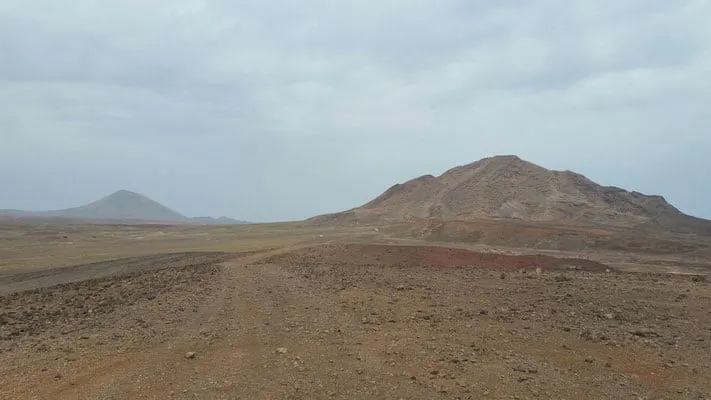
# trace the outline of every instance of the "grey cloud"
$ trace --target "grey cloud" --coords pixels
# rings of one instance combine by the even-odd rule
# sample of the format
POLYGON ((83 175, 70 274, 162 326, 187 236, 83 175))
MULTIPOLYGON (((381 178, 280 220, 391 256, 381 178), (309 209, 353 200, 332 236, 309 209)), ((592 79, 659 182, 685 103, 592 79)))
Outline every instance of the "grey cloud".
POLYGON ((711 103, 711 5, 702 1, 457 1, 275 1, 132 0, 111 6, 83 0, 66 3, 11 0, 0 4, 0 91, 0 184, 9 189, 0 196, 0 207, 52 208, 87 201, 121 187, 141 191, 187 214, 223 214, 257 220, 293 219, 355 206, 396 182, 426 173, 435 173, 494 153, 516 154, 555 169, 576 169, 598 181, 664 195, 689 212, 711 216, 711 210, 698 199, 711 194, 696 182, 705 176, 686 172, 711 167, 702 154, 710 148, 706 104, 711 103), (27 165, 21 174, 15 166, 27 165))

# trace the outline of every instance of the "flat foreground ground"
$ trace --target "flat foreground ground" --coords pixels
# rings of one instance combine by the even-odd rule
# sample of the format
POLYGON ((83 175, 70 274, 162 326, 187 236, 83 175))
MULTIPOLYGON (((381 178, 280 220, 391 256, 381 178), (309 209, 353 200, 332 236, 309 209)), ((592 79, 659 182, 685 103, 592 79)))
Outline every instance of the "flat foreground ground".
POLYGON ((592 261, 541 257, 501 256, 440 247, 270 241, 256 251, 175 252, 57 269, 0 272, 0 399, 559 399, 711 399, 711 286, 703 276, 624 273, 592 261))

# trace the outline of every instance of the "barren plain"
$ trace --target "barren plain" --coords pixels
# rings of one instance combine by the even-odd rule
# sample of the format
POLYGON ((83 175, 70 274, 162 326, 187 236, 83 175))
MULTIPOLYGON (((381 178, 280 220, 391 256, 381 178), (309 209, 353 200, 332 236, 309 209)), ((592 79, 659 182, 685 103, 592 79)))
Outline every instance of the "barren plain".
POLYGON ((711 395, 711 289, 708 264, 703 258, 639 252, 532 249, 417 238, 398 229, 367 227, 326 227, 299 223, 232 226, 91 225, 6 221, 0 228, 0 399, 688 399, 708 399, 711 395))

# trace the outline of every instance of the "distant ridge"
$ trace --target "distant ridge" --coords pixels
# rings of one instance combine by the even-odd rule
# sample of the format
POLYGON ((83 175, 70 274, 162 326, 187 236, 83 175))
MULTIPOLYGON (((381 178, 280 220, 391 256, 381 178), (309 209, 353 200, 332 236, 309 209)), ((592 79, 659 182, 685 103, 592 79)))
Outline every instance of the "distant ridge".
POLYGON ((470 221, 474 220, 497 219, 520 220, 530 222, 548 222, 671 230, 677 232, 711 235, 711 221, 693 217, 682 213, 662 197, 627 191, 621 188, 601 186, 582 175, 571 171, 551 171, 513 155, 491 157, 450 169, 439 177, 425 175, 391 187, 381 195, 364 205, 347 211, 314 217, 310 221, 320 223, 334 223, 354 221, 391 223, 425 219, 470 221))
POLYGON ((127 190, 119 190, 110 195, 85 205, 66 209, 49 211, 32 212, 17 210, 0 210, 0 216, 7 218, 44 218, 78 220, 82 221, 139 222, 184 223, 219 224, 239 224, 247 222, 234 220, 226 217, 214 218, 209 217, 189 218, 141 194, 127 190))
POLYGON ((252 223, 248 221, 238 220, 231 218, 222 216, 217 218, 209 217, 195 217, 191 219, 192 222, 201 224, 216 225, 229 225, 248 224, 252 223))

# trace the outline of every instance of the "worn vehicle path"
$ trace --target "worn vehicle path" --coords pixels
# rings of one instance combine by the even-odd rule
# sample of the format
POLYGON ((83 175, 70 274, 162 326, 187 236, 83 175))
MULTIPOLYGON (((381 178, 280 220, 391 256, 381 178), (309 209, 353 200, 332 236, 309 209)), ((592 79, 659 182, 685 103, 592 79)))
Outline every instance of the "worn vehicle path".
POLYGON ((597 399, 660 398, 708 399, 711 385, 705 373, 711 366, 710 293, 708 283, 691 277, 624 274, 600 271, 535 269, 499 269, 457 265, 446 252, 376 246, 331 244, 314 248, 300 245, 208 263, 152 270, 134 276, 107 278, 3 298, 2 310, 8 326, 19 327, 19 319, 39 322, 21 325, 24 332, 0 340, 4 365, 0 369, 0 399, 235 399, 510 398, 597 399), (447 263, 448 267, 414 262, 431 253, 447 263), (57 311, 63 318, 50 320, 57 311), (43 324, 43 317, 55 323, 43 324))

